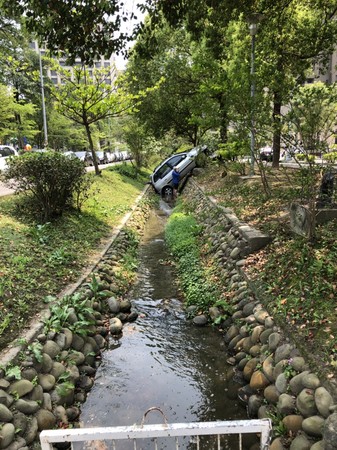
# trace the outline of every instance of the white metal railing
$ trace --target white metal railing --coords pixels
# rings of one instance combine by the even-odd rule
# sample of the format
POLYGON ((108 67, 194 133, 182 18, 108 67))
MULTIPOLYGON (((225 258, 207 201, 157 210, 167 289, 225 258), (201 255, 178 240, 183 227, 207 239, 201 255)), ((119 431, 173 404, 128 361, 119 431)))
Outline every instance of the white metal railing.
POLYGON ((157 450, 164 448, 181 449, 179 438, 189 438, 188 448, 199 450, 203 448, 209 450, 209 446, 203 447, 201 436, 212 436, 215 440, 212 445, 212 449, 219 450, 224 447, 220 446, 221 437, 228 435, 238 435, 238 440, 237 449, 242 450, 242 434, 253 434, 260 435, 260 450, 268 450, 271 436, 272 425, 270 419, 257 419, 255 420, 239 420, 225 421, 203 422, 180 423, 170 424, 166 423, 162 424, 124 426, 50 430, 45 430, 40 433, 41 450, 53 450, 53 443, 67 442, 72 444, 71 449, 74 443, 82 443, 81 449, 86 448, 96 449, 100 448, 125 449, 125 441, 132 445, 133 450, 142 450, 141 441, 145 439, 151 440, 151 446, 145 447, 157 450), (162 446, 157 441, 161 438, 170 438, 171 443, 170 447, 162 446), (110 447, 105 446, 103 442, 107 443, 108 440, 110 447), (118 441, 122 441, 120 446, 118 446, 118 441), (85 448, 84 443, 90 444, 85 448))

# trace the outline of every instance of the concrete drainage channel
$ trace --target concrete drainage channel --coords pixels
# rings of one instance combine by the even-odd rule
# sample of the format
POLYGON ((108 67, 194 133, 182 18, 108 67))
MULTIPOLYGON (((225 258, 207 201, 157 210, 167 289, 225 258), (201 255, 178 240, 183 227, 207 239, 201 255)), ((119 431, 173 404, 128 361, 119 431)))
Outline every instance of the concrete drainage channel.
MULTIPOLYGON (((230 212, 219 207, 206 197, 191 179, 185 189, 184 195, 194 204, 194 209, 212 243, 212 251, 226 282, 225 290, 230 292, 235 311, 226 325, 226 332, 218 353, 228 352, 228 362, 232 365, 223 375, 231 384, 240 381, 236 394, 245 405, 251 418, 273 418, 275 434, 270 449, 275 450, 303 450, 336 449, 337 435, 336 407, 333 391, 313 373, 292 342, 284 336, 266 310, 252 292, 240 269, 245 256, 268 242, 269 238, 242 224, 230 212), (277 433, 291 436, 287 443, 277 433)), ((10 364, 11 351, 6 354, 7 367, 14 367, 17 363, 21 369, 21 379, 17 380, 6 370, 0 371, 0 448, 13 450, 39 448, 38 440, 40 431, 55 428, 66 428, 79 421, 80 405, 84 403, 94 383, 94 379, 103 351, 108 345, 108 329, 111 334, 117 333, 121 326, 137 318, 137 313, 131 310, 130 301, 118 302, 113 292, 109 301, 110 312, 118 303, 119 317, 111 319, 108 327, 106 321, 106 301, 86 286, 85 281, 93 281, 87 273, 87 279, 74 288, 92 311, 92 319, 96 320, 87 337, 73 331, 78 318, 75 311, 71 315, 71 323, 59 332, 39 333, 35 339, 31 338, 30 351, 19 352, 10 364)), ((133 245, 128 229, 136 228, 138 232, 142 231, 150 210, 148 204, 144 203, 138 207, 115 239, 113 245, 108 247, 97 265, 93 268, 102 291, 113 289, 116 272, 119 262, 129 245, 133 245)), ((227 401, 224 392, 218 392, 219 401, 227 401)), ((214 308, 204 318, 218 314, 214 308)))

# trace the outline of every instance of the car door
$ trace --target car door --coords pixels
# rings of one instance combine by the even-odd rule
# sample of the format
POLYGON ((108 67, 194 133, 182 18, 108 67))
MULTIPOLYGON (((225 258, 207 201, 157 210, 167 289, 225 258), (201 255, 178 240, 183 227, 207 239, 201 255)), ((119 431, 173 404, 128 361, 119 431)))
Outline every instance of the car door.
POLYGON ((174 167, 180 163, 186 156, 184 153, 184 155, 180 154, 181 155, 175 155, 170 158, 156 170, 156 171, 153 178, 154 179, 154 183, 160 183, 161 187, 167 184, 170 184, 172 180, 172 175, 171 175, 173 168, 174 167))

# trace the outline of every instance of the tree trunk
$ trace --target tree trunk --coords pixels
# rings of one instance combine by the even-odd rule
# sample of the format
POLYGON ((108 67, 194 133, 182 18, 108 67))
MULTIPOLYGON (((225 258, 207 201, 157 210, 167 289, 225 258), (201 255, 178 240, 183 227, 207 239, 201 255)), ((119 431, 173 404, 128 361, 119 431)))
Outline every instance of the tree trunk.
POLYGON ((95 169, 95 174, 100 176, 101 172, 98 166, 98 162, 96 156, 96 154, 94 148, 93 142, 91 134, 90 126, 87 122, 85 125, 85 127, 88 139, 91 152, 95 169))
POLYGON ((225 108, 225 103, 223 94, 218 94, 217 99, 219 104, 220 112, 220 131, 219 129, 220 137, 220 142, 222 143, 226 143, 228 139, 228 116, 227 111, 225 108))
POLYGON ((273 118, 273 125, 274 129, 273 136, 273 157, 272 168, 279 168, 280 153, 281 147, 281 105, 282 107, 281 100, 281 94, 275 90, 274 95, 273 118))

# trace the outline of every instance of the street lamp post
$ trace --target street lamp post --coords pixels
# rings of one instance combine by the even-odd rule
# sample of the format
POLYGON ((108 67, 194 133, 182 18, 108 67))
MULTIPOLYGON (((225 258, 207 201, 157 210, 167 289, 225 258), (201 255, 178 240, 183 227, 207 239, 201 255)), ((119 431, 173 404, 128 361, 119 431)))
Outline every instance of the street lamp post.
POLYGON ((250 171, 250 175, 254 175, 254 170, 255 148, 255 110, 254 112, 255 106, 255 43, 257 28, 257 23, 252 21, 249 25, 250 34, 251 38, 251 65, 250 69, 251 81, 251 111, 250 148, 251 158, 250 171))
POLYGON ((39 48, 39 56, 40 76, 41 89, 42 101, 42 107, 43 117, 44 137, 44 147, 46 148, 48 145, 48 136, 47 127, 46 110, 45 105, 44 86, 44 81, 43 77, 42 64, 41 51, 39 48))

